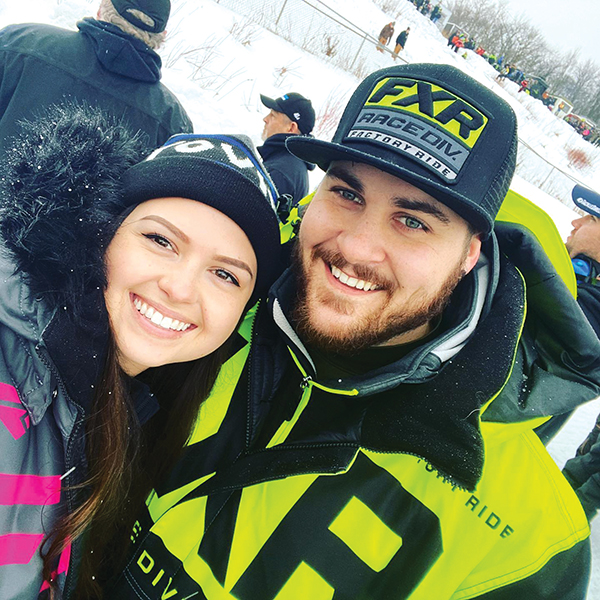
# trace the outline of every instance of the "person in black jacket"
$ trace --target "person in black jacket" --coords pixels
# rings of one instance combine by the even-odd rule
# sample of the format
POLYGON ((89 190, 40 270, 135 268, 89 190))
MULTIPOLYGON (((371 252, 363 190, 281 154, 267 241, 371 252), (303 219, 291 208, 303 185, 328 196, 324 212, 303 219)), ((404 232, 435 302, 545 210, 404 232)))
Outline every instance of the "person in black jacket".
MULTIPOLYGON (((578 302, 597 335, 600 336, 600 194, 576 184, 572 194, 573 200, 578 207, 588 214, 571 222, 574 228, 567 240, 566 245, 572 260, 577 280, 578 302)), ((595 516, 600 508, 600 415, 594 428, 579 448, 576 455, 566 463, 563 472, 575 490, 590 521, 595 516)))
POLYGON ((395 61, 398 55, 404 48, 406 44, 407 39, 410 32, 410 27, 407 27, 405 31, 404 29, 398 36, 396 40, 396 45, 392 56, 395 61))
POLYGON ((572 261, 577 280, 578 298, 579 304, 596 333, 600 338, 600 194, 576 184, 572 192, 572 197, 575 204, 588 214, 572 221, 573 229, 566 242, 566 246, 572 261))
POLYGON ((105 598, 157 600, 162 597, 256 600, 320 598, 386 600, 393 598, 584 600, 589 572, 588 522, 576 496, 532 430, 540 417, 564 411, 565 403, 590 399, 600 392, 600 343, 533 234, 523 227, 494 221, 514 173, 517 150, 516 114, 500 97, 453 66, 414 63, 393 66, 370 74, 351 96, 331 142, 295 135, 286 144, 299 158, 317 163, 326 175, 312 198, 305 198, 282 229, 284 241, 295 230, 291 263, 239 331, 245 342, 227 364, 176 467, 157 487, 137 516, 128 566, 105 592, 105 598))
POLYGON ((5 153, 11 144, 11 139, 18 131, 18 122, 23 119, 33 119, 42 108, 68 98, 96 105, 124 122, 132 130, 145 132, 149 147, 161 146, 172 134, 193 131, 192 123, 176 97, 161 83, 161 59, 155 51, 163 41, 170 10, 170 0, 101 0, 97 19, 86 18, 77 23, 78 32, 40 24, 11 25, 0 31, 0 154, 5 153))
POLYGON ((265 125, 262 133, 263 145, 257 148, 271 177, 275 184, 280 195, 280 200, 278 210, 282 219, 286 217, 290 207, 298 202, 309 193, 308 170, 313 170, 315 166, 297 158, 286 149, 286 141, 289 137, 297 135, 310 135, 315 124, 315 113, 311 101, 300 94, 291 92, 277 99, 273 99, 261 94, 261 101, 270 111, 263 119, 265 125), (289 197, 283 199, 284 194, 289 197))

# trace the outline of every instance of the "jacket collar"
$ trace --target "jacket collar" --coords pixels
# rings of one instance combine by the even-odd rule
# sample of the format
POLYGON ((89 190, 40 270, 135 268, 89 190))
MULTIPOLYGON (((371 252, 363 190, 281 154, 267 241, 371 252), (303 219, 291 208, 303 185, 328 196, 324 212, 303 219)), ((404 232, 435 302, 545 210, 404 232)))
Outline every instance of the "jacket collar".
MULTIPOLYGON (((257 148, 263 160, 268 160, 272 155, 284 152, 289 153, 294 158, 300 161, 302 160, 291 154, 287 148, 285 143, 288 138, 295 136, 299 134, 285 134, 281 133, 279 134, 274 134, 265 140, 262 146, 258 146, 257 148)), ((303 161, 308 170, 314 170, 317 165, 303 161)))
MULTIPOLYGON (((475 268, 459 284, 445 313, 445 331, 425 345, 416 349, 398 361, 361 377, 347 379, 341 382, 337 379, 334 388, 344 391, 356 389, 362 397, 378 393, 395 387, 401 383, 421 383, 435 377, 444 364, 460 352, 474 332, 480 321, 489 311, 498 282, 499 272, 499 255, 496 237, 492 235, 486 243, 484 250, 475 268)), ((314 363, 308 351, 296 333, 289 317, 293 300, 295 296, 295 277, 290 267, 270 289, 270 303, 273 319, 287 343, 299 359, 307 374, 318 380, 314 363)))
POLYGON ((153 83, 159 81, 161 76, 161 60, 158 54, 148 47, 140 40, 124 32, 116 26, 109 23, 88 18, 76 23, 79 30, 91 40, 98 60, 104 68, 119 75, 141 81, 153 83))

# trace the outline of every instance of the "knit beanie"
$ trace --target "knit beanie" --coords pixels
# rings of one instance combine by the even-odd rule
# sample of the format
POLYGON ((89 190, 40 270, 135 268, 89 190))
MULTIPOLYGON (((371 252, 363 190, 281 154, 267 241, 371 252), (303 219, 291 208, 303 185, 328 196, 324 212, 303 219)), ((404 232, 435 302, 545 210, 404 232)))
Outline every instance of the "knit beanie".
POLYGON ((291 153, 326 170, 332 161, 351 161, 371 165, 406 181, 426 192, 453 210, 483 234, 489 234, 493 228, 494 220, 508 190, 515 169, 518 139, 516 117, 510 106, 492 91, 455 67, 443 64, 409 64, 393 66, 374 72, 362 82, 351 97, 331 142, 300 136, 291 136, 285 143, 291 153))
POLYGON ((148 199, 178 197, 196 200, 217 209, 235 222, 246 234, 256 254, 258 269, 256 283, 251 299, 251 305, 264 294, 277 275, 280 267, 280 245, 279 224, 276 214, 277 191, 249 138, 243 135, 211 135, 181 134, 172 137, 161 147, 152 152, 145 160, 128 169, 122 177, 124 207, 129 210, 148 199))

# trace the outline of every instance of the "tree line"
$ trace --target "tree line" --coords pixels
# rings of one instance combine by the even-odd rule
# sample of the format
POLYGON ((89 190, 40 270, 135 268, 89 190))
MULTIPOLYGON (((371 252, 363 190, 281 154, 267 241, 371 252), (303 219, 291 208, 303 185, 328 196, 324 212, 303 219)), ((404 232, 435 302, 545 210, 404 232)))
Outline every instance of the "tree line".
POLYGON ((503 65, 514 64, 524 73, 543 77, 549 85, 549 93, 565 98, 572 104, 576 113, 600 124, 600 65, 592 59, 582 59, 579 49, 562 52, 556 48, 556 44, 550 45, 542 31, 523 14, 515 15, 511 13, 506 0, 450 0, 448 4, 452 11, 451 21, 467 31, 488 53, 492 53, 499 57, 504 56, 503 65))

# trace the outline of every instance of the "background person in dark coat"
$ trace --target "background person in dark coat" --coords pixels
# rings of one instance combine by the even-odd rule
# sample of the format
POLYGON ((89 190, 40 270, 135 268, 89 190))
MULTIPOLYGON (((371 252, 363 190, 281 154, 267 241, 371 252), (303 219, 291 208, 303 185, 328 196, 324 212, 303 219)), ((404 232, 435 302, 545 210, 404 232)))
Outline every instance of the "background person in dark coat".
POLYGON ((193 131, 192 123, 175 96, 161 82, 161 59, 154 50, 163 42, 170 9, 170 0, 101 0, 97 19, 86 18, 77 24, 78 32, 40 24, 25 24, 9 26, 0 31, 0 155, 10 147, 10 138, 17 133, 17 121, 33 118, 45 106, 70 98, 96 105, 115 116, 124 118, 124 124, 134 131, 140 130, 148 136, 148 145, 155 147, 165 142, 172 134, 193 131))
MULTIPOLYGON (((577 279, 578 302, 596 333, 600 338, 600 253, 600 194, 577 185, 573 190, 572 195, 575 204, 587 213, 584 217, 574 220, 572 224, 574 228, 567 240, 566 245, 572 260, 577 279)), ((590 521, 600 508, 600 415, 594 428, 578 450, 576 456, 566 463, 563 472, 575 490, 590 521)))
POLYGON ((600 195, 577 184, 571 193, 575 204, 588 214, 572 221, 573 229, 566 242, 566 246, 572 260, 577 280, 578 296, 578 302, 596 333, 600 338, 600 199, 600 195))
POLYGON ((410 31, 410 27, 407 27, 407 29, 401 32, 398 36, 396 40, 396 44, 393 55, 392 54, 394 61, 401 50, 402 51, 404 48, 410 31))
POLYGON ((262 134, 264 144, 257 148, 278 190, 280 197, 285 194, 291 196, 287 203, 280 202, 280 211, 286 211, 284 204, 296 203, 308 194, 309 189, 308 178, 308 170, 313 170, 315 166, 297 158, 287 150, 285 142, 290 136, 299 135, 310 135, 315 124, 315 113, 311 101, 299 94, 291 92, 275 100, 261 94, 261 101, 270 111, 263 120, 265 124, 262 134))

